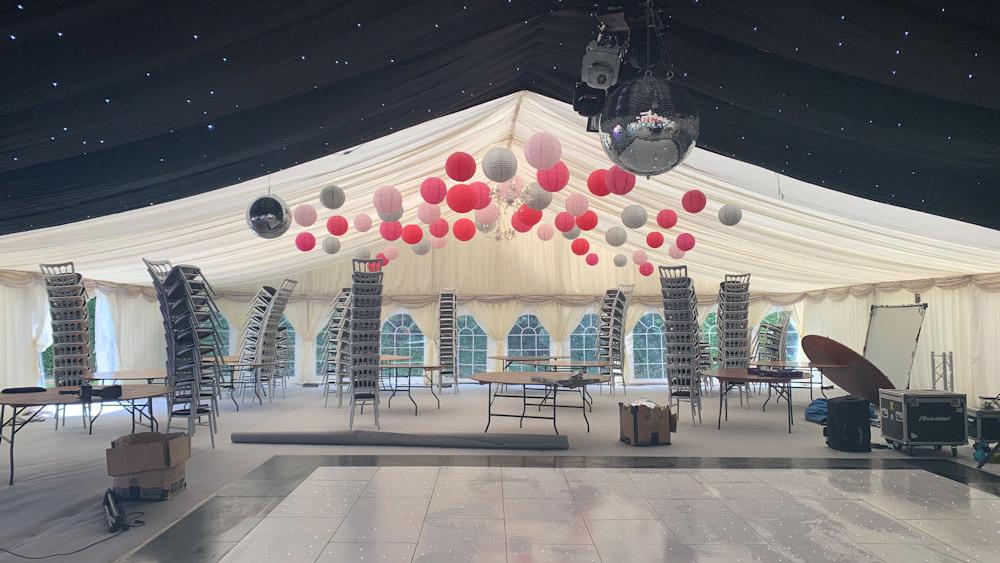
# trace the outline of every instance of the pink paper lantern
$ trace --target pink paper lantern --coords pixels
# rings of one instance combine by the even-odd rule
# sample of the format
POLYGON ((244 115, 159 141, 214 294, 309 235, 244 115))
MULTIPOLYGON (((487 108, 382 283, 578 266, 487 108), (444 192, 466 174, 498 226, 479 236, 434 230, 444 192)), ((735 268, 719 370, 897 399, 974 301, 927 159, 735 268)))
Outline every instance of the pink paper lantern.
POLYGON ((569 178, 569 170, 561 160, 552 167, 547 169, 541 169, 536 172, 536 180, 540 187, 550 192, 556 192, 561 190, 567 185, 569 178))
POLYGON ((646 252, 642 250, 637 250, 633 253, 632 258, 633 262, 638 265, 648 262, 648 257, 646 252))
POLYGON ((649 247, 655 249, 659 248, 663 245, 664 241, 664 237, 662 233, 654 231, 647 234, 646 238, 646 242, 649 247))
POLYGON ((466 213, 473 210, 476 198, 474 190, 469 186, 465 184, 456 184, 447 192, 446 200, 449 208, 458 213, 466 213))
POLYGON ((418 205, 417 216, 420 221, 425 224, 430 224, 440 218, 440 207, 436 204, 424 202, 418 205))
POLYGON ((589 191, 596 196, 603 196, 608 195, 611 191, 607 188, 606 181, 606 176, 607 170, 603 169, 599 169, 592 171, 588 177, 587 183, 589 191))
POLYGON ((294 209, 293 213, 293 217, 296 223, 301 226, 306 227, 313 225, 317 219, 317 212, 310 204, 301 204, 294 209))
POLYGON ((473 208, 476 210, 480 210, 488 206, 491 202, 491 196, 489 187, 484 182, 473 182, 468 185, 473 190, 474 198, 474 204, 473 208))
POLYGON ((586 196, 581 193, 573 193, 566 198, 565 205, 566 211, 575 218, 583 214, 588 210, 589 204, 586 196))
POLYGON ((649 262, 645 262, 639 266, 639 270, 640 274, 646 277, 651 276, 654 270, 653 264, 649 262))
POLYGON ((399 254, 399 250, 394 246, 388 246, 383 252, 384 257, 391 261, 396 259, 399 254))
POLYGON ((376 210, 383 213, 387 213, 396 211, 402 208, 402 195, 395 187, 389 186, 384 186, 375 190, 373 197, 373 203, 376 210))
POLYGON ((431 204, 439 204, 444 200, 447 192, 447 188, 444 181, 437 177, 428 177, 422 182, 420 190, 421 195, 425 202, 431 204))
POLYGON ((295 239, 295 244, 298 250, 305 252, 311 251, 316 246, 316 240, 314 235, 308 232, 302 232, 297 235, 295 239))
POLYGON ((707 201, 705 194, 699 190, 694 189, 686 191, 682 198, 682 205, 687 212, 692 213, 697 213, 701 211, 705 208, 707 201))
POLYGON ((328 218, 326 225, 328 232, 332 235, 337 236, 341 236, 347 232, 348 228, 348 220, 344 217, 339 215, 335 215, 328 218))
POLYGON ((367 214, 362 213, 355 216, 353 221, 355 229, 359 232, 366 232, 371 229, 373 223, 371 217, 367 214))
POLYGON ((382 237, 388 241, 395 241, 402 235, 402 225, 397 221, 395 222, 382 222, 379 229, 382 237))
POLYGON ((445 169, 448 176, 454 180, 459 182, 463 182, 469 179, 475 174, 476 168, 476 163, 474 158, 466 152, 455 152, 448 157, 445 164, 445 169))
POLYGON ((671 245, 668 250, 669 257, 676 259, 680 259, 684 257, 685 252, 676 247, 675 245, 671 245))
POLYGON ((498 206, 495 204, 490 204, 484 208, 476 211, 475 216, 476 222, 480 224, 493 224, 498 220, 500 212, 498 206))
POLYGON ((554 235, 554 229, 552 225, 546 223, 539 226, 536 232, 539 239, 543 241, 547 241, 551 240, 554 235))
POLYGON ((455 237, 462 242, 470 240, 475 236, 476 228, 474 222, 467 218, 460 218, 454 224, 452 230, 455 237))
POLYGON ((685 252, 689 251, 694 248, 696 242, 695 238, 692 234, 688 233, 682 233, 676 238, 675 242, 675 246, 680 250, 685 252))
POLYGON ((634 188, 636 180, 636 175, 626 171, 616 165, 609 168, 605 176, 606 186, 611 193, 622 195, 629 193, 634 188))
POLYGON ((588 210, 576 217, 576 223, 579 228, 584 231, 589 231, 595 228, 598 223, 598 215, 592 210, 588 210))
POLYGON ((564 211, 557 214, 554 222, 555 228, 564 233, 573 229, 576 225, 574 216, 568 212, 564 211))
POLYGON ((591 253, 586 255, 586 263, 591 266, 597 265, 599 261, 598 255, 594 253, 591 253))
POLYGON ((401 237, 405 243, 412 245, 421 241, 423 237, 423 230, 418 225, 408 224, 402 228, 401 237))
POLYGON ((533 167, 537 169, 545 169, 550 168, 556 164, 561 157, 561 144, 556 136, 547 132, 540 132, 531 136, 526 143, 524 149, 525 160, 533 167))
POLYGON ((441 238, 446 236, 449 229, 449 225, 448 221, 442 218, 440 218, 429 226, 429 231, 433 237, 441 238))
POLYGON ((658 212, 656 219, 658 225, 664 229, 669 229, 676 225, 678 218, 677 213, 670 209, 663 209, 658 212))
POLYGON ((431 238, 430 243, 431 247, 439 250, 445 248, 447 242, 447 238, 431 238))

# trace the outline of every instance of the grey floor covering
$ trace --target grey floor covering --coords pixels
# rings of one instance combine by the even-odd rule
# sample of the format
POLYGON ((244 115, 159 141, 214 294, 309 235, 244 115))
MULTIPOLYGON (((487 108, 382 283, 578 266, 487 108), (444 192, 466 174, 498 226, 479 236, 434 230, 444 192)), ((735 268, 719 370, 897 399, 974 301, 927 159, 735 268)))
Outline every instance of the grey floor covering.
POLYGON ((234 443, 339 445, 362 446, 434 447, 449 448, 543 450, 569 450, 568 437, 560 435, 496 433, 492 434, 476 433, 438 433, 416 434, 374 431, 354 430, 350 431, 315 432, 233 432, 230 439, 234 443))

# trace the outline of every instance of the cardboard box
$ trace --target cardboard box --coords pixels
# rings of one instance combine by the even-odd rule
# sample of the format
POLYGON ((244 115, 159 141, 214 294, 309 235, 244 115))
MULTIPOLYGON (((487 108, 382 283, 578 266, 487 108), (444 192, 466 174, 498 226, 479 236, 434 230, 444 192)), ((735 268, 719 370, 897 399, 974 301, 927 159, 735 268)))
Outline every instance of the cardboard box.
POLYGON ((113 441, 110 449, 105 450, 109 476, 117 477, 181 466, 190 458, 190 437, 183 433, 174 433, 166 434, 155 432, 146 432, 121 437, 113 441))
POLYGON ((650 404, 629 405, 619 402, 620 416, 620 441, 635 446, 670 445, 670 431, 676 431, 677 419, 676 414, 671 413, 670 406, 650 404))
POLYGON ((136 473, 128 475, 116 476, 114 480, 113 489, 120 499, 127 501, 154 500, 167 500, 184 489, 186 485, 184 463, 174 467, 136 473))

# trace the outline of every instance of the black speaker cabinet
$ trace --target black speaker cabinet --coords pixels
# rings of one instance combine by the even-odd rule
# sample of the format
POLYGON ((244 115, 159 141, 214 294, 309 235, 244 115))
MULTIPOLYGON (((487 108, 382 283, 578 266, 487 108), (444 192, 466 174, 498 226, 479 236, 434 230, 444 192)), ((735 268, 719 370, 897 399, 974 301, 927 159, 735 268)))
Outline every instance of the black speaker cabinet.
POLYGON ((986 442, 1000 442, 1000 410, 996 409, 983 409, 973 408, 968 410, 967 419, 967 431, 970 439, 986 442))
POLYGON ((952 453, 956 452, 954 446, 967 444, 966 395, 944 391, 922 390, 881 389, 879 393, 881 429, 883 438, 897 449, 907 448, 912 451, 913 446, 932 446, 939 450, 942 446, 952 446, 952 453))

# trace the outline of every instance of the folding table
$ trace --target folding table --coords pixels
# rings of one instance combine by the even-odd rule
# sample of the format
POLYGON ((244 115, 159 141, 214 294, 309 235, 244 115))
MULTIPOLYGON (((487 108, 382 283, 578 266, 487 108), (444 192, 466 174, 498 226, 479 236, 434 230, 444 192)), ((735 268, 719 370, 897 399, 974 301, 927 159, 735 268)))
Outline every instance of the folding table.
POLYGON ((762 375, 749 374, 747 368, 722 368, 705 370, 704 375, 716 378, 720 383, 720 398, 718 427, 721 431, 721 423, 723 419, 723 412, 728 421, 728 392, 735 386, 748 383, 764 383, 769 385, 769 391, 774 390, 779 398, 783 398, 787 401, 788 430, 791 434, 793 422, 792 401, 792 389, 791 382, 809 378, 810 377, 802 374, 762 375))
POLYGON ((484 433, 488 430, 493 417, 519 418, 521 428, 525 418, 551 420, 556 434, 558 435, 557 418, 558 408, 572 408, 581 409, 589 433, 590 429, 589 420, 586 413, 588 404, 587 384, 606 384, 611 377, 601 374, 592 374, 585 377, 578 383, 556 375, 549 371, 519 372, 504 372, 479 373, 472 376, 472 379, 488 386, 488 420, 484 433), (497 398, 520 398, 522 402, 522 414, 497 413, 493 412, 493 405, 497 398), (558 404, 558 389, 577 391, 582 401, 579 405, 558 404), (544 396, 527 394, 532 386, 545 387, 544 396), (519 386, 523 389, 521 394, 503 392, 506 386, 519 386), (539 406, 539 415, 528 415, 526 410, 528 406, 539 406), (553 408, 551 416, 541 415, 541 406, 553 408), (541 400, 541 402, 528 402, 531 400, 541 400), (551 397, 551 406, 547 403, 551 397), (492 388, 496 385, 496 391, 492 388))

